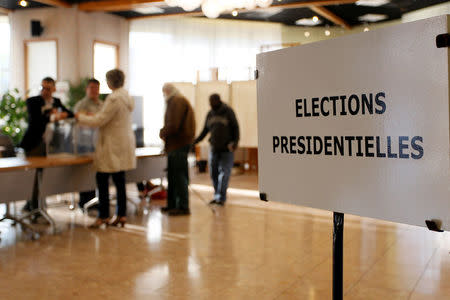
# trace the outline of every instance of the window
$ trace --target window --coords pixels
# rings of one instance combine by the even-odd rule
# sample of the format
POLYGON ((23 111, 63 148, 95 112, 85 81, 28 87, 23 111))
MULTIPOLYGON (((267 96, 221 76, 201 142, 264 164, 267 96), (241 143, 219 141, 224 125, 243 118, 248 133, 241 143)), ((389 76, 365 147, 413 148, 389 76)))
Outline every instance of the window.
POLYGON ((31 41, 25 41, 25 74, 26 78, 25 83, 26 94, 30 96, 37 96, 40 92, 41 82, 44 77, 51 77, 56 80, 58 76, 57 67, 58 56, 57 45, 57 40, 35 40, 31 41))
POLYGON ((281 24, 264 24, 260 22, 250 22, 178 18, 168 19, 142 20, 132 21, 130 25, 130 74, 129 79, 131 95, 144 96, 144 114, 145 140, 146 144, 157 145, 162 143, 159 137, 159 130, 163 124, 165 102, 162 95, 161 88, 165 82, 191 82, 218 79, 224 81, 248 80, 253 78, 256 61, 256 56, 260 51, 261 44, 281 44, 281 24))
POLYGON ((101 42, 95 41, 94 44, 93 66, 94 68, 93 72, 96 79, 100 81, 100 93, 105 94, 112 92, 107 85, 105 76, 108 71, 114 69, 118 67, 118 62, 119 54, 118 56, 119 46, 111 43, 101 42))
POLYGON ((10 53, 10 26, 8 21, 8 17, 4 16, 0 16, 0 45, 3 45, 0 48, 0 95, 8 90, 9 82, 9 75, 10 53))

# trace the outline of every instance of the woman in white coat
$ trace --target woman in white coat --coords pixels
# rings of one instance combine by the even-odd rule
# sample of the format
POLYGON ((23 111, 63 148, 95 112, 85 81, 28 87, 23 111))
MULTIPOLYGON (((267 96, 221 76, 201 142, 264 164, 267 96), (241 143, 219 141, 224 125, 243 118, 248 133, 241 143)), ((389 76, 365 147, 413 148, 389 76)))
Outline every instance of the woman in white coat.
POLYGON ((98 139, 94 156, 94 165, 97 172, 96 177, 99 195, 99 214, 97 220, 89 227, 98 229, 102 224, 115 226, 120 225, 124 226, 126 222, 126 198, 125 171, 136 168, 135 143, 135 137, 132 127, 131 115, 134 108, 134 101, 123 87, 125 78, 124 74, 121 70, 115 69, 107 72, 106 77, 107 83, 112 92, 106 99, 102 109, 95 115, 76 114, 76 118, 81 124, 93 127, 99 127, 99 132, 98 139), (109 177, 111 176, 116 187, 117 193, 117 204, 116 217, 114 221, 110 224, 109 197, 109 177))

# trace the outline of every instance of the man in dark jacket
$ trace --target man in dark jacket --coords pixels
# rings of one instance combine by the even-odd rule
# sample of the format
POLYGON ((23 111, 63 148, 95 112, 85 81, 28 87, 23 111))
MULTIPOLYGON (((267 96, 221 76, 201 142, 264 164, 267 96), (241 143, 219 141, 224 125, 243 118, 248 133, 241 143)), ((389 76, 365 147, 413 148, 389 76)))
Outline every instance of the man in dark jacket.
MULTIPOLYGON (((52 96, 55 91, 56 91, 55 82, 52 78, 47 77, 42 80, 42 87, 40 96, 32 97, 26 100, 28 116, 28 127, 20 144, 20 147, 24 149, 27 156, 46 156, 46 147, 43 137, 48 123, 65 119, 74 116, 72 112, 65 108, 59 99, 52 96)), ((30 211, 38 207, 37 178, 35 181, 31 202, 29 200, 23 209, 26 211, 30 211)))
POLYGON ((160 138, 165 141, 165 151, 168 156, 168 193, 167 206, 161 210, 167 212, 171 215, 190 215, 189 204, 189 197, 188 190, 189 180, 187 156, 195 135, 195 118, 193 109, 187 99, 171 84, 165 84, 163 88, 163 95, 167 102, 164 125, 160 132, 160 138))
POLYGON ((232 168, 234 163, 234 151, 236 150, 239 140, 239 126, 234 111, 226 104, 222 102, 219 94, 212 94, 209 99, 211 108, 207 116, 203 130, 194 142, 194 145, 198 143, 204 139, 209 132, 210 136, 209 142, 211 146, 209 166, 211 178, 212 179, 215 193, 214 198, 210 203, 213 204, 224 205, 226 201, 227 190, 232 168))
POLYGON ((73 113, 66 108, 64 106, 58 98, 53 98, 52 94, 56 91, 55 82, 52 78, 47 77, 42 80, 41 96, 32 97, 26 100, 28 116, 28 127, 20 144, 20 147, 24 149, 27 156, 43 156, 46 154, 45 145, 43 138, 48 122, 62 120, 74 116, 73 113))

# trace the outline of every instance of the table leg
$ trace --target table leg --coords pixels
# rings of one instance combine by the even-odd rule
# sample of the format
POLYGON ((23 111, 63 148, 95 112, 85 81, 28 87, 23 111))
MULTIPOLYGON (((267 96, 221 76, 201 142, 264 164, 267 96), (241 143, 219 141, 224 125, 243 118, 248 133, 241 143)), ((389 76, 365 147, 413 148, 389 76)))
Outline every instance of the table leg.
POLYGON ((1 222, 5 220, 10 220, 14 222, 16 224, 20 224, 22 228, 23 229, 29 231, 31 234, 31 238, 34 240, 39 239, 40 235, 33 227, 25 222, 21 219, 19 219, 8 213, 7 213, 0 219, 0 223, 1 222))
POLYGON ((35 215, 39 216, 40 215, 46 219, 49 223, 51 227, 52 234, 56 234, 56 224, 52 217, 48 214, 46 204, 46 198, 41 195, 42 185, 43 169, 39 167, 36 171, 35 175, 37 178, 37 182, 38 182, 37 186, 38 202, 38 208, 23 216, 19 219, 21 221, 25 219, 29 218, 35 215))
POLYGON ((84 204, 83 209, 85 214, 88 215, 88 209, 98 203, 99 203, 99 201, 98 197, 96 197, 92 199, 91 200, 84 204))

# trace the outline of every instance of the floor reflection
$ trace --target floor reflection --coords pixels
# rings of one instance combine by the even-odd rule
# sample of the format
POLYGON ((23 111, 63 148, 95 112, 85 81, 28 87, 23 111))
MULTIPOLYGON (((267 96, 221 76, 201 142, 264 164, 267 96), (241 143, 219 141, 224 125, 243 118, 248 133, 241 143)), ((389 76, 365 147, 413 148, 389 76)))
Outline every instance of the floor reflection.
MULTIPOLYGON (((71 211, 64 205, 49 210, 63 232, 55 236, 45 235, 34 243, 8 223, 0 223, 0 299, 246 299, 331 299, 332 227, 331 213, 322 211, 276 203, 259 201, 256 176, 236 176, 232 178, 232 192, 226 207, 218 207, 214 215, 199 196, 206 200, 212 197, 207 175, 194 177, 196 193, 191 194, 191 217, 168 217, 159 212, 164 203, 153 202, 147 214, 140 216, 131 215, 125 228, 90 230, 85 227, 93 221, 78 211, 71 211)), ((346 215, 346 225, 344 235, 344 281, 345 299, 450 299, 450 233, 434 233, 421 228, 346 215)))

